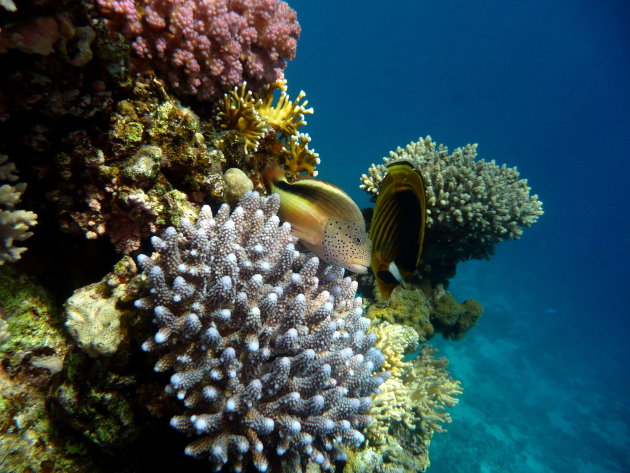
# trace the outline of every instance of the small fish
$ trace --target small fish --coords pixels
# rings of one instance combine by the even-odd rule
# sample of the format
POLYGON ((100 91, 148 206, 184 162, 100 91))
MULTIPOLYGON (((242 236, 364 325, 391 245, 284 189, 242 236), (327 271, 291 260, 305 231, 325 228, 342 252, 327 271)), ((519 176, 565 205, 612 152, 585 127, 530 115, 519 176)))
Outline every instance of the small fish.
POLYGON ((272 166, 263 171, 263 177, 271 192, 279 194, 280 198, 279 218, 291 224, 293 233, 305 247, 325 262, 335 264, 355 273, 366 273, 370 263, 370 245, 363 216, 359 208, 347 194, 337 187, 325 181, 308 177, 301 178, 293 183, 288 182, 280 166, 272 166))
POLYGON ((408 162, 402 161, 393 163, 388 166, 388 173, 381 186, 376 203, 371 224, 369 236, 372 242, 371 266, 381 293, 387 299, 395 287, 411 275, 420 265, 426 218, 426 207, 424 186, 420 173, 408 162))

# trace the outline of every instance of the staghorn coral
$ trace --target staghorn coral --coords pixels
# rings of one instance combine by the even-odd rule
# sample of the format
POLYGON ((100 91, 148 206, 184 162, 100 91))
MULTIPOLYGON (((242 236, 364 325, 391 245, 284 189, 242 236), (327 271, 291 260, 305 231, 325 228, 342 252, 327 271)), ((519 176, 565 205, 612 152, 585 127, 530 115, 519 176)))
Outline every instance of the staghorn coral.
MULTIPOLYGON (((423 262, 433 267, 433 271, 447 278, 453 276, 457 262, 473 258, 487 258, 494 253, 494 244, 507 239, 520 239, 524 227, 532 226, 543 213, 542 204, 536 195, 531 195, 526 179, 519 179, 517 168, 509 168, 505 165, 499 166, 493 161, 477 160, 477 144, 455 149, 450 155, 446 146, 435 144, 429 136, 390 152, 390 156, 383 158, 385 164, 371 165, 367 175, 363 173, 361 188, 376 196, 387 172, 386 165, 398 161, 408 161, 421 172, 424 180, 427 203, 427 226, 423 262)), ((439 277, 433 280, 438 283, 439 277)))
POLYGON ((280 80, 266 86, 257 94, 247 88, 247 82, 243 83, 224 95, 219 114, 224 129, 236 130, 243 142, 243 149, 246 156, 251 157, 254 153, 259 154, 269 153, 276 156, 276 160, 281 157, 290 175, 306 173, 313 176, 317 175, 316 167, 320 162, 319 155, 307 146, 311 140, 309 134, 298 132, 299 127, 306 125, 305 114, 313 114, 313 108, 307 108, 308 101, 302 101, 306 95, 302 90, 292 102, 287 93, 286 80, 280 80), (274 91, 280 91, 276 102, 274 95, 274 91))
POLYGON ((230 215, 228 205, 223 205, 214 218, 208 206, 202 209, 196 225, 184 221, 181 234, 173 228, 167 229, 162 238, 153 237, 154 257, 138 256, 138 263, 148 274, 152 295, 138 300, 137 307, 153 310, 159 331, 144 343, 144 350, 162 355, 154 367, 158 371, 174 370, 166 390, 183 402, 185 412, 172 418, 171 425, 184 433, 201 436, 186 447, 186 454, 208 458, 217 471, 229 462, 229 468, 239 471, 248 463, 260 471, 279 471, 278 462, 290 471, 302 471, 305 467, 328 470, 336 460, 345 458, 342 445, 360 445, 364 438, 360 431, 369 423, 370 397, 390 373, 372 374, 381 367, 383 355, 373 347, 376 336, 366 334, 370 321, 362 317, 361 298, 355 298, 357 286, 350 278, 342 278, 343 269, 321 265, 317 257, 308 258, 295 249, 289 223, 280 224, 277 215, 280 200, 276 194, 261 200, 257 193, 248 192, 230 215))
POLYGON ((245 80, 257 88, 282 78, 286 62, 294 58, 298 39, 301 31, 296 14, 285 2, 276 0, 255 1, 251 0, 218 0, 210 2, 200 2, 193 0, 98 0, 97 4, 110 19, 110 30, 122 33, 130 41, 137 69, 148 65, 156 69, 178 93, 195 96, 201 100, 212 100, 228 89, 245 80))
MULTIPOLYGON (((24 247, 14 246, 14 242, 23 241, 32 236, 31 227, 37 224, 37 216, 34 212, 16 209, 15 206, 19 203, 26 188, 26 183, 19 183, 17 184, 1 184, 0 189, 0 266, 6 262, 14 262, 21 258, 21 254, 27 249, 24 247)), ((0 182, 15 182, 18 178, 15 172, 15 164, 8 161, 7 155, 0 155, 0 182)))

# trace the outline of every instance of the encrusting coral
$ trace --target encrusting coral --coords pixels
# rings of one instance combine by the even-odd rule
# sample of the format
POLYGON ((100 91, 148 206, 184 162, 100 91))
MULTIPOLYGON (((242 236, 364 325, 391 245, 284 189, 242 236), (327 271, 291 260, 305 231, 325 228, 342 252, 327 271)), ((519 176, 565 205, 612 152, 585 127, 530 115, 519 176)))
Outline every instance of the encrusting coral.
POLYGON ((65 436, 50 417, 46 407, 48 390, 62 366, 69 348, 63 328, 62 317, 51 294, 35 281, 18 271, 13 264, 0 267, 0 358, 2 362, 0 366, 0 470, 4 473, 44 473, 56 470, 84 473, 101 471, 83 449, 69 437, 65 436))
POLYGON ((308 101, 302 101, 306 95, 302 90, 292 102, 287 92, 286 80, 279 80, 262 88, 260 92, 251 92, 246 81, 224 95, 219 114, 223 128, 237 131, 243 142, 244 155, 251 157, 255 153, 270 153, 278 156, 277 161, 284 164, 289 174, 305 174, 317 176, 316 166, 320 163, 319 155, 307 146, 311 140, 309 134, 297 132, 301 126, 306 125, 305 114, 313 114, 313 108, 307 108, 308 101), (280 91, 276 102, 274 91, 280 91))
POLYGON ((7 155, 0 155, 0 183, 7 182, 0 186, 0 266, 6 262, 14 262, 20 259, 21 255, 26 249, 25 247, 15 246, 15 242, 23 241, 32 236, 31 228, 37 223, 37 216, 34 212, 16 209, 15 206, 19 203, 26 188, 26 183, 8 184, 15 182, 18 178, 15 172, 15 167, 14 163, 8 161, 7 155))
POLYGON ((138 295, 140 290, 136 265, 128 255, 116 264, 112 272, 104 277, 102 281, 77 289, 64 305, 66 316, 65 325, 81 350, 93 357, 108 356, 114 355, 127 340, 125 325, 126 320, 133 317, 133 307, 124 307, 125 302, 138 295))
POLYGON ((436 282, 452 276, 457 262, 473 258, 487 258, 494 253, 494 244, 507 239, 520 239, 524 227, 532 226, 543 213, 542 204, 537 195, 531 195, 526 179, 519 179, 518 171, 505 165, 499 166, 493 161, 477 160, 477 144, 455 149, 451 154, 443 144, 438 146, 428 137, 391 152, 390 156, 383 158, 385 164, 371 165, 367 175, 363 173, 361 188, 376 196, 387 172, 386 165, 400 161, 410 162, 423 176, 427 205, 427 228, 425 238, 423 263, 427 264, 442 277, 434 278, 436 282))
POLYGON ((156 371, 175 371, 166 390, 183 402, 184 412, 172 418, 171 425, 186 434, 201 436, 186 447, 188 455, 208 458, 217 471, 228 461, 232 470, 240 471, 243 466, 251 463, 258 471, 279 471, 280 465, 290 471, 302 471, 302 467, 330 470, 334 462, 345 458, 342 446, 358 446, 365 440, 362 431, 371 420, 366 414, 371 404, 371 396, 390 375, 379 371, 384 357, 374 346, 376 336, 366 334, 370 322, 362 316, 361 299, 356 296, 357 283, 343 276, 342 268, 320 264, 319 260, 296 251, 289 223, 280 224, 278 217, 279 199, 276 194, 262 200, 255 192, 248 192, 230 215, 229 206, 223 205, 213 218, 209 207, 203 207, 196 225, 183 220, 181 233, 170 227, 161 238, 153 237, 154 257, 138 256, 138 263, 148 274, 151 296, 137 300, 137 307, 153 310, 159 331, 142 346, 147 351, 161 354, 155 366, 156 371))

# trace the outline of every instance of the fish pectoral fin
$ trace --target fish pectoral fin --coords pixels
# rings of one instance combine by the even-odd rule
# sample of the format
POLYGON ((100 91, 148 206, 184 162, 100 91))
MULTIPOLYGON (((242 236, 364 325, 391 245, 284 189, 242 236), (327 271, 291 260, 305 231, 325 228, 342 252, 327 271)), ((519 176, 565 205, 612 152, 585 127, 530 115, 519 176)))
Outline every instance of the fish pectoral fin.
POLYGON ((405 280, 404 279, 399 270, 398 267, 395 262, 391 262, 388 268, 389 273, 393 276, 398 283, 400 283, 405 280))
POLYGON ((321 224, 317 218, 310 214, 302 214, 298 217, 294 217, 291 223, 292 229, 292 233, 308 247, 312 250, 313 247, 320 247, 322 242, 324 231, 321 224))
POLYGON ((376 273, 376 275, 384 284, 391 285, 395 285, 399 284, 399 282, 392 274, 389 270, 381 270, 376 273))

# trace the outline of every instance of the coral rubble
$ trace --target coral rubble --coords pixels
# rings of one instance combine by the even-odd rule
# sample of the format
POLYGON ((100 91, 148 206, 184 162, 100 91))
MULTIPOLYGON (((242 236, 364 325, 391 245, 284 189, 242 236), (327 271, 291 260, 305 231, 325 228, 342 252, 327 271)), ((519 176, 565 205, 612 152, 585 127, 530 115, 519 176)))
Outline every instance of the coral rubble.
POLYGON ((370 321, 362 316, 361 299, 355 297, 357 286, 339 267, 321 265, 319 260, 296 251, 289 224, 280 224, 277 215, 280 200, 276 194, 262 200, 256 193, 248 192, 231 214, 226 204, 213 216, 209 207, 203 207, 196 225, 183 220, 181 233, 169 227, 161 238, 153 237, 154 257, 140 255, 138 262, 148 275, 152 295, 138 300, 137 307, 152 309, 159 329, 142 347, 147 351, 161 354, 154 368, 158 371, 174 371, 166 390, 183 402, 184 412, 170 420, 173 427, 196 438, 185 450, 190 455, 208 458, 217 471, 229 461, 229 468, 239 471, 244 465, 251 464, 259 471, 277 471, 281 464, 290 471, 302 471, 302 467, 330 470, 334 462, 345 458, 344 445, 359 446, 365 439, 361 432, 369 423, 370 397, 389 376, 389 372, 379 372, 384 356, 373 347, 376 336, 366 334, 370 321))
POLYGON ((434 273, 440 274, 433 278, 436 283, 452 276, 457 262, 473 258, 487 258, 494 253, 494 245, 503 240, 520 238, 524 227, 532 226, 543 213, 542 204, 537 195, 530 195, 530 188, 525 179, 519 179, 518 171, 505 165, 499 166, 493 161, 477 160, 477 144, 455 149, 450 155, 446 146, 435 144, 429 136, 390 152, 390 156, 383 158, 385 164, 371 165, 367 174, 363 174, 361 188, 376 196, 387 172, 386 165, 398 161, 408 161, 423 174, 427 201, 427 227, 423 262, 431 266, 434 273))

